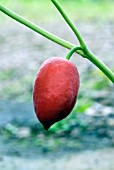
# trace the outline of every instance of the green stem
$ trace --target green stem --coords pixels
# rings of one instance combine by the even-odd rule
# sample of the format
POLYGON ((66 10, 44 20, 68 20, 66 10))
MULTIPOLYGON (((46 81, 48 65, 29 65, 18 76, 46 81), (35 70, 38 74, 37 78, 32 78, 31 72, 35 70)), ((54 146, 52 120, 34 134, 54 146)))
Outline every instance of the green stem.
POLYGON ((68 54, 67 53, 66 59, 69 60, 75 51, 76 52, 78 50, 82 50, 82 48, 80 47, 73 47, 68 54))
POLYGON ((70 27, 74 33, 77 37, 82 48, 86 46, 86 45, 81 35, 70 19, 68 17, 60 5, 56 0, 51 0, 52 2, 58 10, 67 23, 70 27))
MULTIPOLYGON (((0 6, 0 11, 2 11, 2 12, 15 20, 20 23, 31 29, 45 37, 50 40, 68 49, 72 49, 75 45, 68 42, 56 36, 41 28, 29 21, 20 16, 7 8, 5 6, 1 5, 0 6)), ((76 51, 77 53, 83 57, 85 57, 84 53, 82 52, 84 51, 76 51)))
MULTIPOLYGON (((85 55, 85 58, 87 58, 101 70, 114 84, 114 73, 102 62, 88 49, 81 35, 70 19, 68 17, 60 5, 56 0, 51 0, 52 2, 58 10, 63 17, 74 33, 78 39, 83 51, 85 55)), ((69 59, 73 53, 74 52, 77 50, 74 50, 78 48, 76 47, 74 47, 69 53, 66 57, 66 59, 69 59)))
POLYGON ((87 59, 88 59, 100 69, 113 83, 114 85, 114 73, 101 61, 93 54, 90 50, 86 49, 87 59))
MULTIPOLYGON (((75 47, 75 45, 68 42, 52 34, 41 28, 29 21, 21 17, 7 8, 2 5, 0 5, 0 11, 1 11, 10 17, 24 25, 31 29, 47 38, 56 43, 68 49, 73 49, 71 48, 75 47)), ((85 58, 87 58, 99 68, 114 84, 114 73, 103 63, 93 54, 85 47, 87 46, 84 46, 85 42, 83 45, 83 50, 80 49, 82 48, 80 48, 75 51, 78 55, 79 54, 85 58)), ((79 36, 78 38, 80 39, 79 36)), ((82 43, 81 44, 82 46, 82 43)))
POLYGON ((41 28, 29 21, 23 18, 10 10, 2 5, 0 5, 0 10, 7 15, 17 21, 33 30, 38 33, 55 42, 56 42, 61 45, 65 47, 70 49, 71 47, 72 49, 72 44, 68 43, 67 42, 63 40, 58 38, 58 37, 52 35, 52 34, 41 28))

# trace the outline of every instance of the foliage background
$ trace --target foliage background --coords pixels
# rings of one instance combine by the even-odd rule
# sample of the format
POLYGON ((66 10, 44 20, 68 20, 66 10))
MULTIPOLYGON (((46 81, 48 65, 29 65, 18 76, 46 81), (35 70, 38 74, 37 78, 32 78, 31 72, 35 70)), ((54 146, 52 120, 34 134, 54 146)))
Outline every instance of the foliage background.
MULTIPOLYGON (((92 64, 90 62, 75 54, 71 59, 77 65, 80 75, 80 88, 77 103, 72 112, 66 119, 54 125, 48 132, 43 130, 42 126, 36 119, 32 103, 32 93, 34 80, 37 72, 43 61, 48 58, 54 56, 64 57, 67 53, 69 51, 49 41, 17 23, 0 12, 0 121, 0 153, 4 155, 25 157, 29 159, 35 155, 36 157, 54 152, 56 159, 56 153, 61 151, 65 154, 70 151, 75 153, 80 150, 93 149, 107 147, 114 147, 114 88, 111 82, 92 64)), ((79 29, 88 45, 92 51, 114 71, 113 57, 114 51, 113 45, 114 43, 114 14, 113 10, 114 4, 114 0, 58 0, 62 5, 70 17, 79 29)), ((78 43, 74 36, 64 22, 52 4, 50 0, 14 0, 16 1, 8 0, 1 0, 0 2, 24 17, 30 20, 49 31, 69 41, 78 43)), ((102 154, 98 157, 102 159, 102 154)))

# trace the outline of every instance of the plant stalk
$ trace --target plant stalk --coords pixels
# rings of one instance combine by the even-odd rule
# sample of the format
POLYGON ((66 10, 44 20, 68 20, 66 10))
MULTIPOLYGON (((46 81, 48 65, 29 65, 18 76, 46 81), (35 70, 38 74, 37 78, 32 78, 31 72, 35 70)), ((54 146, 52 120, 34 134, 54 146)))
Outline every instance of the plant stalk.
MULTIPOLYGON (((67 15, 64 11, 60 5, 57 1, 58 0, 51 0, 52 2, 58 10, 64 19, 70 27, 78 39, 83 51, 86 56, 87 60, 88 59, 100 69, 114 84, 114 73, 102 62, 88 49, 81 35, 70 19, 69 19, 67 15)), ((75 48, 77 51, 77 47, 75 47, 72 49, 71 50, 66 57, 67 59, 71 59, 70 58, 75 51, 75 48)))
POLYGON ((56 0, 51 0, 52 2, 58 10, 64 19, 70 27, 71 29, 74 33, 78 39, 80 44, 82 48, 86 46, 86 45, 81 35, 75 26, 70 19, 66 14, 62 7, 60 5, 56 0))
POLYGON ((80 47, 73 47, 68 54, 67 53, 66 59, 69 60, 75 51, 76 52, 78 50, 82 50, 82 48, 80 47))
MULTIPOLYGON (((5 14, 13 19, 29 28, 34 31, 40 34, 50 40, 68 49, 72 49, 75 45, 68 42, 56 36, 41 28, 29 21, 20 16, 14 12, 5 7, 6 6, 0 5, 0 11, 1 11, 5 14)), ((85 57, 83 51, 77 51, 77 53, 84 57, 85 57)))
POLYGON ((86 55, 87 53, 87 58, 101 70, 113 83, 114 85, 114 73, 101 61, 89 50, 87 48, 86 55))
MULTIPOLYGON (((41 28, 29 21, 20 16, 7 8, 5 6, 1 5, 0 6, 0 11, 1 11, 5 14, 17 21, 29 28, 40 34, 50 40, 68 49, 73 49, 71 48, 75 47, 75 45, 68 42, 56 36, 41 28)), ((101 61, 92 53, 86 48, 85 43, 84 44, 82 43, 83 41, 80 41, 82 39, 83 40, 81 36, 81 39, 79 37, 80 33, 79 35, 77 34, 78 39, 79 41, 82 46, 83 49, 79 48, 76 50, 75 51, 75 52, 83 57, 88 59, 100 69, 114 84, 114 73, 101 61)), ((53 1, 54 3, 54 0, 53 1)))

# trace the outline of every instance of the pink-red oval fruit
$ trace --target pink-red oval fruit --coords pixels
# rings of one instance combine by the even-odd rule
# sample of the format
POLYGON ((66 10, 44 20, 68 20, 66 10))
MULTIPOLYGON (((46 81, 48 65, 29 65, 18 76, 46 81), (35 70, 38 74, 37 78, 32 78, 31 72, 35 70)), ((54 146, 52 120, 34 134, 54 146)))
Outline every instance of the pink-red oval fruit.
POLYGON ((76 67, 73 63, 68 60, 61 58, 56 57, 48 59, 42 64, 42 65, 37 75, 34 86, 33 95, 34 108, 38 119, 43 125, 45 130, 49 130, 50 126, 59 121, 63 119, 67 116, 69 115, 75 104, 78 92, 79 86, 79 75, 76 67))

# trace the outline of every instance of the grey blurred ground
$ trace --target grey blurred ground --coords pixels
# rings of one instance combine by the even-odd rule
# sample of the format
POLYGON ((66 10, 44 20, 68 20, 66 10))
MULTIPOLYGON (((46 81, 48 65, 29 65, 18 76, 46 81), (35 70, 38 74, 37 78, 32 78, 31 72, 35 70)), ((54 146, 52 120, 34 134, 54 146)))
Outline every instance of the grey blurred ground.
POLYGON ((68 153, 64 155, 55 156, 53 159, 53 155, 49 156, 45 156, 35 159, 31 159, 14 157, 10 157, 6 156, 7 157, 1 157, 0 164, 1 169, 4 170, 21 170, 19 169, 24 170, 26 169, 31 170, 38 170, 40 169, 45 170, 43 169, 49 170, 53 170, 53 169, 57 170, 61 170, 63 169, 68 170, 70 169, 75 170, 79 169, 77 170, 113 170, 114 168, 114 162, 113 164, 114 156, 114 150, 110 149, 106 149, 102 150, 90 151, 84 151, 79 153, 73 154, 75 153, 70 154, 68 153))
MULTIPOLYGON (((35 170, 39 169, 46 170, 50 170, 55 169, 60 170, 64 169, 81 170, 113 170, 114 168, 114 111, 114 87, 111 82, 103 86, 103 89, 99 90, 91 88, 96 82, 100 82, 102 74, 98 70, 98 69, 85 59, 84 59, 77 55, 72 56, 72 60, 77 66, 80 74, 81 82, 80 90, 84 97, 86 103, 86 96, 89 96, 93 102, 92 106, 85 111, 83 115, 79 115, 79 123, 71 123, 71 131, 67 130, 63 133, 61 131, 50 135, 43 131, 42 127, 39 127, 33 109, 32 102, 32 89, 35 76, 39 67, 45 59, 55 56, 64 57, 68 51, 61 47, 45 39, 22 26, 13 23, 11 24, 7 23, 7 25, 0 25, 0 82, 0 135, 1 133, 0 142, 0 169, 5 170, 22 170, 26 169, 31 170, 35 170), (35 127, 39 134, 31 136, 31 132, 35 127), (30 92, 30 96, 28 95, 28 91, 30 92), (38 137, 38 141, 34 142, 38 137), (6 77, 3 76, 5 72, 6 77)), ((102 23, 78 23, 77 25, 85 40, 92 51, 114 71, 114 23, 110 22, 102 23)), ((66 29, 65 25, 60 23, 59 29, 56 23, 55 24, 45 25, 43 27, 57 35, 65 39, 74 43, 75 39, 70 31, 66 29)))

